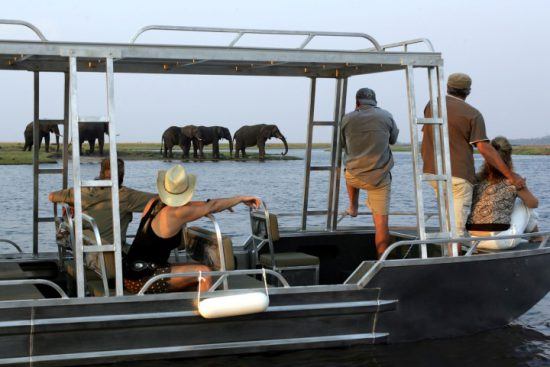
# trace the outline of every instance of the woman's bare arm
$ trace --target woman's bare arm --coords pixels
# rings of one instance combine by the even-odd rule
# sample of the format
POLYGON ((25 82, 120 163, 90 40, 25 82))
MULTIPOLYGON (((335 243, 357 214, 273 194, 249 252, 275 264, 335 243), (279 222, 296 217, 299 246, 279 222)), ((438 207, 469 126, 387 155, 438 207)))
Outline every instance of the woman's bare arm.
POLYGON ((537 208, 539 204, 539 202, 537 198, 531 193, 527 187, 526 185, 523 189, 517 191, 518 195, 524 203, 528 208, 537 208))
POLYGON ((252 196, 238 196, 230 198, 214 199, 201 205, 196 202, 179 207, 164 207, 152 222, 153 229, 158 236, 165 238, 173 236, 180 231, 183 225, 196 220, 209 214, 223 211, 231 208, 241 203, 253 208, 258 208, 261 204, 260 199, 252 196))

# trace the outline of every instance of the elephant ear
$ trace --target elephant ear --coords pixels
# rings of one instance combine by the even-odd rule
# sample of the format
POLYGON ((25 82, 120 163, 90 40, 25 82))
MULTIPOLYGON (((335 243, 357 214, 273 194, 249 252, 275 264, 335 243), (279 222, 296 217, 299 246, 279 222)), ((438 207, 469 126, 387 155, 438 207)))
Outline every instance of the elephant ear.
POLYGON ((272 129, 273 125, 265 125, 260 131, 259 136, 266 139, 266 140, 270 138, 272 135, 272 129))

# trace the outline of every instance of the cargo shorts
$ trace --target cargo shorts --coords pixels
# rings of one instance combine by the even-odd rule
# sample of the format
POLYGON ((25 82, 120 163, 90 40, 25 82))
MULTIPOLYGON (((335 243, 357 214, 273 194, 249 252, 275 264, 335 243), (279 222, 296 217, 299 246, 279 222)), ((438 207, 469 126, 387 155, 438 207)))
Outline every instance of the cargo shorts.
POLYGON ((389 215, 391 189, 391 175, 387 175, 385 179, 376 186, 366 183, 352 175, 346 169, 345 178, 347 183, 357 189, 365 190, 367 194, 366 204, 375 215, 389 215))

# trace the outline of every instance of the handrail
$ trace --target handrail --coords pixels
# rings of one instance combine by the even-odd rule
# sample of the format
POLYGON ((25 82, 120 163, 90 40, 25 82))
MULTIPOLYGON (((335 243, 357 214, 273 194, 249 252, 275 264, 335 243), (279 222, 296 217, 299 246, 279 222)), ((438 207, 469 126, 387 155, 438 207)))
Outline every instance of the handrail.
MULTIPOLYGON (((223 244, 223 239, 220 227, 216 219, 211 213, 205 216, 213 223, 216 235, 216 239, 218 244, 218 248, 220 259, 220 271, 227 271, 226 269, 225 254, 225 250, 223 244)), ((224 290, 228 289, 228 284, 226 279, 223 276, 222 279, 224 290)), ((216 282, 216 287, 219 286, 219 282, 216 282)))
MULTIPOLYGON (((550 232, 536 232, 532 233, 526 233, 513 235, 497 236, 473 237, 443 238, 437 238, 421 240, 408 240, 395 242, 387 248, 378 261, 385 261, 391 252, 398 247, 405 246, 410 246, 426 244, 431 244, 438 245, 450 243, 459 243, 464 244, 474 242, 479 242, 489 240, 497 240, 523 238, 538 237, 536 236, 545 237, 539 248, 543 248, 550 236, 550 232)), ((470 256, 473 250, 468 252, 465 256, 470 256)), ((476 243, 475 247, 477 247, 476 243)))
POLYGON ((284 288, 289 288, 290 286, 284 277, 279 273, 270 269, 245 269, 241 270, 221 271, 198 272, 200 271, 189 272, 159 274, 150 278, 143 286, 137 294, 139 296, 143 296, 150 286, 160 279, 167 279, 177 277, 189 277, 194 276, 198 277, 201 273, 204 277, 204 275, 216 276, 224 276, 247 275, 263 274, 263 272, 274 276, 280 281, 284 288))
MULTIPOLYGON (((95 240, 97 246, 101 246, 103 245, 100 234, 99 229, 96 222, 94 218, 89 215, 82 213, 82 220, 88 223, 92 228, 94 234, 95 240)), ((104 297, 108 297, 110 295, 109 290, 107 275, 106 269, 106 265, 103 252, 99 252, 98 255, 100 261, 101 273, 102 281, 104 289, 104 297)), ((84 230, 84 224, 83 227, 84 230)))
POLYGON ((16 279, 14 280, 0 280, 0 286, 11 286, 29 284, 38 284, 50 286, 52 288, 57 291, 60 296, 65 299, 69 298, 60 286, 51 281, 43 279, 16 279))
POLYGON ((6 239, 0 239, 0 242, 5 243, 7 243, 13 246, 19 253, 23 253, 23 252, 20 246, 14 242, 10 240, 6 239))
POLYGON ((39 37, 41 41, 46 42, 48 41, 43 34, 37 27, 30 23, 25 21, 19 20, 4 19, 0 19, 0 24, 7 25, 18 25, 26 27, 30 29, 39 37))
MULTIPOLYGON (((435 50, 432 43, 429 39, 425 38, 418 38, 416 39, 408 40, 382 45, 381 44, 381 48, 384 52, 385 51, 390 48, 392 48, 403 47, 405 52, 409 51, 408 50, 408 46, 413 44, 424 43, 428 48, 430 52, 435 52, 435 50)), ((366 49, 361 50, 363 51, 373 51, 376 49, 370 48, 366 49)))
POLYGON ((295 36, 308 36, 297 49, 303 50, 314 37, 322 36, 333 37, 339 37, 362 38, 366 39, 372 43, 376 51, 383 51, 379 43, 371 36, 365 33, 349 32, 337 32, 315 31, 289 31, 281 30, 259 29, 226 28, 208 27, 173 26, 166 25, 151 25, 140 28, 130 41, 130 43, 135 43, 138 38, 144 33, 151 30, 165 30, 172 31, 195 32, 229 33, 237 33, 236 37, 231 41, 227 47, 233 48, 238 41, 246 34, 288 35, 295 36))
MULTIPOLYGON (((414 212, 402 212, 396 211, 398 212, 389 212, 388 216, 414 216, 418 213, 414 212)), ((302 213, 295 212, 297 213, 291 212, 284 212, 282 213, 277 213, 277 217, 290 217, 301 216, 302 213)), ((308 211, 308 216, 323 216, 327 214, 328 210, 321 210, 317 211, 308 211)), ((434 212, 425 213, 426 220, 430 219, 435 216, 438 216, 438 213, 434 212)), ((358 216, 369 216, 373 213, 369 211, 361 211, 363 212, 358 212, 358 216)), ((345 211, 338 214, 341 216, 345 214, 345 211)))

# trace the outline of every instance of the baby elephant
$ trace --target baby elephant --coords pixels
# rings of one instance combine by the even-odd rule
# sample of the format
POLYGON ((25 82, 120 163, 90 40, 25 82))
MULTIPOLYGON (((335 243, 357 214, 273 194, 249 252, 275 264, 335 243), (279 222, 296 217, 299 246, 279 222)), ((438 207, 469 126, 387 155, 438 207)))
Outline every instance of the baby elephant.
POLYGON ((198 139, 199 155, 202 159, 204 157, 203 150, 204 146, 207 145, 212 144, 213 156, 214 159, 220 159, 219 144, 219 140, 225 139, 229 142, 230 150, 230 158, 233 154, 233 144, 232 137, 230 132, 227 128, 219 126, 199 126, 197 135, 198 139))
POLYGON ((265 157, 265 144, 268 139, 273 138, 281 139, 285 147, 285 151, 281 154, 286 155, 288 151, 288 145, 285 138, 276 125, 257 124, 259 125, 246 125, 237 130, 234 135, 235 145, 235 158, 239 158, 239 153, 242 152, 243 159, 246 155, 245 148, 258 145, 259 151, 259 159, 263 160, 265 157))

